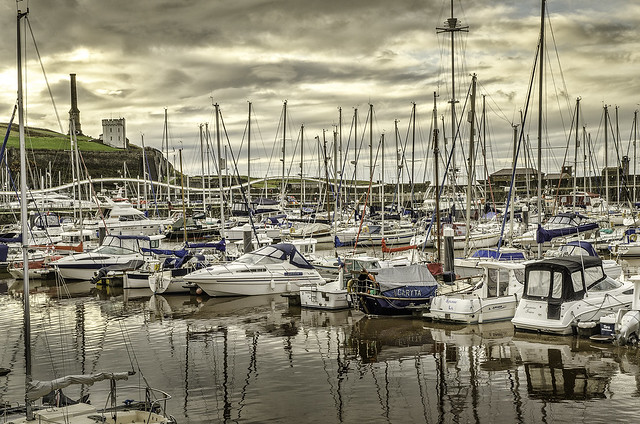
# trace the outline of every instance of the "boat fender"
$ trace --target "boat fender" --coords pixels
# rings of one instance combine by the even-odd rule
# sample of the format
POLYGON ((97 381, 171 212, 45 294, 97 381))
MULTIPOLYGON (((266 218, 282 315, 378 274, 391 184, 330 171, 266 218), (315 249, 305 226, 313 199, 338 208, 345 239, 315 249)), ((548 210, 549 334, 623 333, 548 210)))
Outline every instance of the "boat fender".
POLYGON ((273 291, 275 288, 275 281, 272 279, 271 279, 270 283, 270 287, 273 291))
POLYGON ((373 274, 369 273, 368 273, 367 277, 369 277, 367 278, 373 282, 377 281, 375 280, 375 276, 373 274))
POLYGON ((636 242, 637 240, 637 234, 633 233, 635 234, 631 234, 629 237, 630 242, 636 242))
POLYGON ((350 293, 352 292, 352 287, 353 281, 354 280, 350 279, 349 280, 347 283, 347 292, 350 293))

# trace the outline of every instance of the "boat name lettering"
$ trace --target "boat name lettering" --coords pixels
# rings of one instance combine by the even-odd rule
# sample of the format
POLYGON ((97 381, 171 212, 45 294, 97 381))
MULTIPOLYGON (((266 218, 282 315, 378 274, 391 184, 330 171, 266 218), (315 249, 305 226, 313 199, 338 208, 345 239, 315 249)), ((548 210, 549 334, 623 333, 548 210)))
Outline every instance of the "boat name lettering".
POLYGON ((419 289, 396 289, 395 292, 395 296, 398 297, 421 297, 422 295, 421 290, 419 289))

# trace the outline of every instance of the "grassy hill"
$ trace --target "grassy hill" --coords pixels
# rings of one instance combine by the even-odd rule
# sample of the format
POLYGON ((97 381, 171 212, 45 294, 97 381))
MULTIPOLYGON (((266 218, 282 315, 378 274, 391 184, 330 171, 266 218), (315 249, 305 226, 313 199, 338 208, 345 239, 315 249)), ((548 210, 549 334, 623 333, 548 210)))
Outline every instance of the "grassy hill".
MULTIPOLYGON (((25 128, 25 132, 26 148, 36 150, 70 150, 70 139, 69 135, 59 133, 51 130, 31 127, 32 128, 25 128)), ((84 136, 77 137, 79 151, 112 152, 122 150, 102 144, 100 141, 94 140, 90 137, 84 136)), ((19 140, 18 125, 13 123, 7 144, 8 148, 19 148, 19 140)), ((8 123, 0 123, 0 131, 3 141, 7 131, 8 123)))

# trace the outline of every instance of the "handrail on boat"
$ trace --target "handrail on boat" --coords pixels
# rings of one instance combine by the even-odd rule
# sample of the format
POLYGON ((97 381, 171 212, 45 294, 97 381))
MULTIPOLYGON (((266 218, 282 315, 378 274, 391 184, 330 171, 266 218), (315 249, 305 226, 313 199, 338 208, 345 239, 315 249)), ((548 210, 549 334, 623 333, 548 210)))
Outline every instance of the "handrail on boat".
MULTIPOLYGON (((154 414, 155 405, 159 408, 163 417, 168 418, 174 418, 166 413, 166 407, 167 401, 173 397, 166 392, 162 390, 146 386, 145 391, 144 407, 143 411, 149 411, 149 418, 153 412, 154 414), (155 395, 159 393, 159 397, 155 395)), ((116 391, 113 385, 106 401, 107 404, 110 398, 113 405, 115 402, 115 397, 116 391)), ((113 412, 117 414, 119 406, 113 406, 110 408, 106 408, 101 411, 102 415, 108 412, 113 412)), ((123 386, 118 389, 129 389, 138 390, 142 387, 136 386, 123 386)))

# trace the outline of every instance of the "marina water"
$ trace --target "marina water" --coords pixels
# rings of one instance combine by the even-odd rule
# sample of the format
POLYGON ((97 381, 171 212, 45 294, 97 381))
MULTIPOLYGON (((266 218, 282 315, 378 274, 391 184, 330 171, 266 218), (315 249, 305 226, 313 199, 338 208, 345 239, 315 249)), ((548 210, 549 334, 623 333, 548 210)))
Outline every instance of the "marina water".
MULTIPOLYGON (((104 371, 138 370, 133 379, 145 378, 151 386, 163 388, 173 396, 167 409, 181 423, 241 422, 246 423, 332 423, 473 422, 477 423, 638 422, 637 402, 640 394, 640 355, 637 349, 605 345, 571 337, 551 337, 513 332, 510 322, 476 326, 444 325, 413 318, 369 318, 354 310, 331 312, 292 307, 279 295, 236 298, 204 298, 189 296, 152 296, 150 291, 97 288, 89 283, 72 283, 59 288, 54 281, 32 281, 31 303, 34 362, 33 378, 44 380, 64 375, 104 371)), ((0 378, 0 402, 24 403, 24 352, 23 348, 21 283, 5 275, 0 285, 0 366, 13 370, 0 378)), ((69 387, 63 392, 73 399, 90 392, 93 404, 102 408, 108 387, 90 387, 69 387)))

